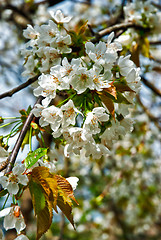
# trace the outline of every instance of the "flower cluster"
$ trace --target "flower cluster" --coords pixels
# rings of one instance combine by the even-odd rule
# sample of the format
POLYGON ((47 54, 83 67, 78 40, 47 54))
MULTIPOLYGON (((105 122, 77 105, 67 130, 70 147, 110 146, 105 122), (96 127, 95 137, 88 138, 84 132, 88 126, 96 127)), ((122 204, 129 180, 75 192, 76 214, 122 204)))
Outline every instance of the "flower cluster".
POLYGON ((140 83, 139 70, 130 59, 130 55, 124 57, 118 55, 122 48, 119 42, 113 41, 114 33, 110 34, 106 43, 101 41, 96 45, 91 42, 82 40, 80 46, 73 36, 73 32, 67 30, 64 25, 68 23, 71 19, 70 17, 65 17, 59 9, 56 13, 51 13, 53 19, 47 25, 35 26, 35 28, 28 26, 23 35, 31 40, 27 44, 28 49, 24 51, 26 60, 24 74, 29 76, 43 73, 39 76, 38 85, 34 90, 35 97, 43 96, 42 104, 37 104, 33 112, 35 116, 40 118, 39 123, 42 128, 50 125, 52 132, 53 138, 62 138, 65 146, 64 152, 67 157, 71 153, 80 154, 82 148, 85 148, 87 156, 91 155, 96 158, 100 158, 103 155, 108 153, 108 150, 119 137, 132 129, 132 122, 129 118, 125 118, 128 113, 128 106, 131 106, 135 93, 139 91, 140 83), (63 102, 56 106, 51 103, 57 96, 65 93, 67 97, 63 102), (77 48, 78 56, 76 56, 75 48, 77 48))
POLYGON ((24 32, 24 36, 30 40, 25 47, 29 48, 21 52, 25 55, 25 66, 26 70, 23 73, 24 76, 33 76, 39 73, 44 73, 48 72, 51 67, 60 63, 62 54, 66 54, 71 52, 72 50, 70 47, 71 42, 71 38, 66 29, 62 27, 62 23, 67 23, 72 18, 68 17, 65 18, 59 9, 56 14, 52 14, 54 21, 49 20, 49 24, 39 26, 37 25, 33 28, 30 24, 24 32))
POLYGON ((156 28, 157 25, 159 28, 159 18, 160 18, 157 10, 151 2, 152 1, 135 1, 134 3, 130 3, 125 6, 124 7, 124 12, 126 21, 133 21, 131 22, 137 23, 145 27, 152 28, 156 28))

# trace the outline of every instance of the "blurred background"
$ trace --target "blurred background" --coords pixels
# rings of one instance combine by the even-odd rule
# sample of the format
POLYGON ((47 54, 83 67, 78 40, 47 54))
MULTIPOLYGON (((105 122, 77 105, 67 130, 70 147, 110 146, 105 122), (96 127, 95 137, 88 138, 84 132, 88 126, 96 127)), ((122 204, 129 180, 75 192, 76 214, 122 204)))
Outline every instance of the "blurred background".
MULTIPOLYGON (((153 21, 157 15, 158 19, 148 31, 139 35, 135 29, 115 32, 123 46, 123 51, 128 54, 130 53, 135 64, 141 68, 142 83, 141 90, 135 100, 135 108, 130 112, 134 121, 134 127, 132 133, 126 135, 123 139, 119 139, 117 143, 113 145, 111 152, 108 158, 103 157, 98 160, 90 158, 86 158, 83 154, 79 157, 73 155, 70 159, 64 157, 62 148, 54 149, 54 144, 50 136, 46 136, 46 140, 51 148, 50 157, 56 160, 56 165, 59 173, 64 176, 76 176, 80 179, 78 187, 75 193, 79 206, 74 205, 73 212, 76 228, 76 232, 72 227, 70 223, 65 219, 63 215, 54 213, 52 225, 50 229, 42 238, 42 240, 155 240, 161 240, 161 133, 161 32, 158 25, 161 23, 161 1, 139 1, 144 7, 149 4, 157 10, 153 13, 153 8, 145 9, 153 21)), ((24 48, 27 41, 23 35, 23 31, 29 23, 33 26, 47 23, 50 18, 49 10, 61 9, 66 16, 68 14, 73 16, 70 27, 76 29, 88 20, 89 30, 92 36, 103 29, 122 22, 126 20, 126 13, 123 8, 133 1, 125 1, 117 0, 113 1, 103 0, 93 1, 87 0, 81 1, 41 0, 43 1, 29 0, 0 0, 0 75, 1 83, 0 94, 10 90, 28 80, 22 76, 24 60, 21 52, 24 48)), ((0 100, 0 116, 7 117, 20 116, 19 109, 25 109, 26 111, 29 105, 33 106, 36 100, 33 94, 33 87, 29 86, 10 97, 6 97, 0 100)), ((36 224, 33 212, 30 195, 27 190, 23 195, 21 202, 22 209, 27 225, 27 235, 31 240, 35 240, 36 230, 36 224)), ((14 125, 10 124, 4 128, 0 128, 0 135, 6 135, 10 132, 14 125)), ((14 239, 16 235, 13 229, 9 231, 5 232, 5 240, 14 239)), ((18 158, 20 162, 25 158, 29 147, 25 146, 24 150, 18 154, 18 158)), ((13 134, 12 138, 8 139, 9 150, 11 150, 18 136, 13 134)), ((0 206, 2 207, 5 200, 2 196, 0 199, 0 206)), ((36 149, 37 144, 36 140, 32 142, 36 149)), ((141 9, 138 14, 142 14, 141 9)), ((0 222, 2 228, 2 218, 0 222)), ((103 38, 106 42, 107 37, 103 38)))

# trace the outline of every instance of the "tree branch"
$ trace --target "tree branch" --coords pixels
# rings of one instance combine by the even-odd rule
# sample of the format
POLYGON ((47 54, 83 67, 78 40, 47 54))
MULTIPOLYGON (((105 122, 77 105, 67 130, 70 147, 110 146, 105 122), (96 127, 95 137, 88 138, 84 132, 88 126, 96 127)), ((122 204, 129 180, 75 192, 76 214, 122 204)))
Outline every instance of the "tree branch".
POLYGON ((157 88, 143 76, 141 76, 141 81, 149 88, 157 95, 160 97, 161 97, 161 91, 157 88))
POLYGON ((34 76, 36 77, 31 78, 25 82, 18 86, 4 93, 0 94, 0 99, 2 99, 6 97, 10 97, 15 93, 25 88, 30 85, 37 80, 38 76, 34 76))
POLYGON ((25 19, 31 23, 32 23, 32 19, 30 18, 28 14, 26 14, 23 10, 16 7, 10 4, 8 4, 3 8, 5 9, 9 9, 18 14, 25 18, 25 19))
POLYGON ((99 39, 108 34, 109 34, 114 31, 114 32, 120 30, 125 30, 129 28, 133 28, 142 30, 147 31, 150 29, 146 28, 145 28, 140 25, 134 24, 136 23, 129 22, 125 22, 123 23, 117 24, 102 30, 100 32, 96 33, 96 35, 94 39, 91 39, 92 42, 95 43, 99 41, 99 39))
MULTIPOLYGON (((12 169, 14 165, 17 155, 21 146, 27 131, 29 127, 32 120, 33 120, 34 116, 32 112, 30 112, 27 118, 19 135, 16 142, 11 154, 10 155, 8 159, 8 165, 6 169, 6 172, 4 173, 9 173, 12 169)), ((42 96, 38 98, 33 108, 34 108, 36 104, 41 103, 41 102, 43 98, 42 96)))

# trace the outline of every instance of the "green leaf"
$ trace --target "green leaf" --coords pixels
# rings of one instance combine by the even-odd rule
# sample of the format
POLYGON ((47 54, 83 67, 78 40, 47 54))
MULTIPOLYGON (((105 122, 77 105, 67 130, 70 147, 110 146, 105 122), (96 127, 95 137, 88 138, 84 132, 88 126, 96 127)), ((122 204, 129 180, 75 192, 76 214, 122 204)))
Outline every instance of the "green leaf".
POLYGON ((0 197, 6 196, 5 195, 9 192, 7 190, 3 190, 1 191, 0 192, 0 197))
POLYGON ((42 157, 47 154, 47 148, 39 148, 37 149, 33 152, 28 154, 28 155, 25 160, 25 166, 27 169, 31 167, 42 157))
POLYGON ((53 214, 52 211, 52 203, 46 199, 46 197, 43 189, 41 185, 36 183, 35 180, 34 182, 32 176, 29 183, 29 189, 31 194, 33 206, 35 214, 37 217, 37 235, 36 240, 40 239, 41 236, 50 228, 52 221, 53 214))
POLYGON ((34 212, 35 210, 35 215, 37 215, 40 211, 44 209, 46 204, 45 202, 46 202, 43 189, 41 186, 41 185, 38 184, 32 180, 29 183, 29 188, 31 195, 33 204, 34 212))
POLYGON ((128 104, 132 104, 119 92, 117 92, 117 99, 116 99, 113 101, 117 103, 128 104))
POLYGON ((122 93, 123 92, 127 92, 125 91, 130 92, 136 92, 132 90, 128 85, 123 83, 115 82, 114 85, 116 88, 116 90, 122 93))

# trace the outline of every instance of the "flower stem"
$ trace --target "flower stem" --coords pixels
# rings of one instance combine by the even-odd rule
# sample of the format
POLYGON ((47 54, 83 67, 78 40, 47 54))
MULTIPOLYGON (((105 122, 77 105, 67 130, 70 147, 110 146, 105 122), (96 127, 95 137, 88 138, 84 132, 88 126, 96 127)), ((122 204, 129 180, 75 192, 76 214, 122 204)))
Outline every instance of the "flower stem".
POLYGON ((14 121, 14 122, 3 124, 5 125, 0 126, 0 128, 1 128, 11 125, 11 124, 19 122, 20 121, 14 121))
POLYGON ((29 144, 30 152, 32 152, 32 127, 30 127, 29 136, 29 144))
POLYGON ((76 94, 75 92, 74 94, 70 96, 57 105, 56 107, 59 107, 60 106, 70 99, 72 99, 76 94))
POLYGON ((4 203, 2 209, 3 210, 6 204, 10 194, 8 192, 8 194, 4 203))

